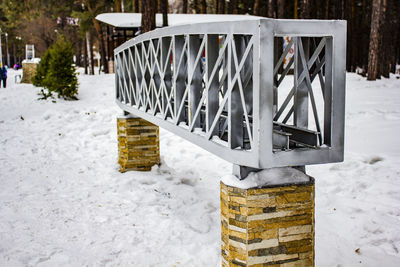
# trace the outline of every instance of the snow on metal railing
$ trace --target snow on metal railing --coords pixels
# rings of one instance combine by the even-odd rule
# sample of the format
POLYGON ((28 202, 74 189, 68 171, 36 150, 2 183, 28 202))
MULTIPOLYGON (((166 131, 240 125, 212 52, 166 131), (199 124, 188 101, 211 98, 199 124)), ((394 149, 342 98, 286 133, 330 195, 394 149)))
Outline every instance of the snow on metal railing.
POLYGON ((126 42, 115 50, 116 76, 116 102, 123 110, 143 118, 172 132, 237 165, 258 168, 303 165, 343 161, 345 76, 345 58, 346 22, 339 21, 260 19, 255 20, 206 23, 168 27, 143 34, 126 42), (283 39, 288 40, 282 47, 283 39))

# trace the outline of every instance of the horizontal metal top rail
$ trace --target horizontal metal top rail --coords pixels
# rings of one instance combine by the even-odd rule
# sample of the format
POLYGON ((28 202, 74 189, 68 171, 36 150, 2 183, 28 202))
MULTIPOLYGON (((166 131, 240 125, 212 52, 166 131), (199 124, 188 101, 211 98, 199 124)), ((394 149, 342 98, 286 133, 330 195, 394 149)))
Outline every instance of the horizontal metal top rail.
POLYGON ((167 27, 146 33, 128 41, 115 49, 116 75, 116 102, 124 110, 154 123, 237 165, 260 168, 303 165, 343 161, 344 123, 346 22, 339 21, 259 19, 242 21, 217 22, 167 27))

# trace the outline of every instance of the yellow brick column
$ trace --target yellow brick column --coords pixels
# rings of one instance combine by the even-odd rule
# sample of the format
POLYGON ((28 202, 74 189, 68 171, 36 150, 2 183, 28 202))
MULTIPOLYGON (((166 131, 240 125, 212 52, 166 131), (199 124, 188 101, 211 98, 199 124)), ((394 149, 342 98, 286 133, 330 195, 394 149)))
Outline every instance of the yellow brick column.
POLYGON ((119 155, 120 172, 124 172, 129 170, 142 171, 150 171, 153 165, 160 163, 159 140, 159 127, 141 118, 125 116, 121 116, 117 118, 118 145, 119 155))
POLYGON ((256 267, 260 266, 305 267, 314 266, 314 178, 309 177, 309 181, 295 184, 264 186, 260 188, 243 189, 227 185, 221 182, 220 186, 221 200, 222 266, 251 266, 256 267))
POLYGON ((32 83, 32 79, 35 74, 36 74, 36 70, 38 66, 38 63, 28 63, 24 62, 23 64, 22 62, 22 69, 23 71, 21 83, 32 83))

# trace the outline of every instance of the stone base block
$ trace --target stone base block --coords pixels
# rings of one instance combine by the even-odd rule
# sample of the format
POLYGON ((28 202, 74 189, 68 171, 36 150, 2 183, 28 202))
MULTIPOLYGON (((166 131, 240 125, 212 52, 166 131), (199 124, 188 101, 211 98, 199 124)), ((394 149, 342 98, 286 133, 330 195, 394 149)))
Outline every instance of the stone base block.
POLYGON ((32 77, 36 74, 36 70, 38 65, 37 63, 22 63, 23 71, 23 73, 21 83, 32 83, 32 77))
POLYGON ((112 60, 108 61, 108 70, 110 74, 115 72, 114 66, 115 68, 114 61, 110 61, 112 60))
POLYGON ((314 266, 314 180, 310 176, 310 181, 294 185, 275 185, 270 187, 243 189, 226 185, 222 181, 220 185, 222 240, 222 266, 240 266, 245 267, 249 266, 258 267, 264 266, 305 267, 314 266))
POLYGON ((159 145, 159 127, 141 118, 123 117, 117 118, 118 138, 119 159, 118 162, 120 165, 120 172, 124 172, 129 170, 142 171, 150 171, 153 165, 159 164, 160 160, 159 145))

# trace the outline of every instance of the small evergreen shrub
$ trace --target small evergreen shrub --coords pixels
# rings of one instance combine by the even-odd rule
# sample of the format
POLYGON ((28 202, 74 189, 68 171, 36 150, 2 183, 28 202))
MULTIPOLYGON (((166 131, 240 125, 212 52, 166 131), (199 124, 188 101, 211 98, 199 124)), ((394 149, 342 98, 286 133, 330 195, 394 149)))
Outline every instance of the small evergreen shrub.
POLYGON ((70 43, 62 36, 60 36, 57 42, 47 50, 40 63, 42 66, 35 76, 35 86, 40 86, 44 87, 39 94, 43 97, 40 99, 45 99, 52 96, 52 92, 57 93, 59 97, 69 100, 77 100, 78 86, 78 82, 73 61, 73 49, 70 43), (44 61, 42 65, 42 60, 44 61))
POLYGON ((34 76, 32 78, 32 84, 35 86, 39 87, 43 87, 44 86, 43 81, 45 78, 47 74, 49 69, 50 53, 51 48, 49 48, 44 54, 41 58, 40 62, 36 70, 36 72, 34 76))

